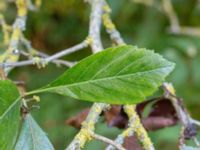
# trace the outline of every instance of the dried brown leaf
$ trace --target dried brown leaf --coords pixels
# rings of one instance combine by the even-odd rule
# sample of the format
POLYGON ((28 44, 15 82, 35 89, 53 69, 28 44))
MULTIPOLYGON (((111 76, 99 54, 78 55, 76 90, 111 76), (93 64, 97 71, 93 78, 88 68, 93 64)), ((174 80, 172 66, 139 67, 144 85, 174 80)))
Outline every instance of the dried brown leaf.
POLYGON ((123 145, 126 150, 142 150, 142 148, 139 143, 138 144, 137 138, 133 137, 135 136, 129 136, 131 137, 126 137, 124 141, 124 144, 123 145))
POLYGON ((85 120, 90 110, 88 107, 87 109, 85 109, 76 115, 77 116, 72 117, 65 121, 67 122, 64 122, 68 125, 72 126, 76 128, 80 129, 81 127, 82 122, 85 120))
MULTIPOLYGON (((141 120, 142 123, 147 130, 155 130, 163 128, 169 126, 175 125, 178 121, 175 110, 172 104, 168 99, 160 98, 158 99, 154 99, 138 104, 136 109, 139 115, 142 119, 141 120), (152 104, 150 112, 146 118, 142 118, 142 113, 144 112, 145 107, 150 104, 152 104)), ((126 128, 128 123, 128 119, 122 108, 122 106, 118 105, 112 105, 110 110, 104 112, 103 114, 105 118, 105 122, 107 123, 109 127, 113 127, 114 126, 120 128, 126 128)), ((74 117, 71 118, 66 121, 66 124, 70 125, 76 128, 80 128, 82 123, 85 119, 89 111, 89 108, 86 109, 82 111, 74 117)))

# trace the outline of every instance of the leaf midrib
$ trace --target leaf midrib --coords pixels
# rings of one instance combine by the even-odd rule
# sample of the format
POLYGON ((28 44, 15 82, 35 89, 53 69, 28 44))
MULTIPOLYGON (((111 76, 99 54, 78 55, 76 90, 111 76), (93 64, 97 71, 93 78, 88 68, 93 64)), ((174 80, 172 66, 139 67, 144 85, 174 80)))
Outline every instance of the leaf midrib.
POLYGON ((36 90, 28 93, 26 94, 29 95, 31 94, 44 92, 50 90, 52 90, 58 88, 67 87, 65 86, 69 87, 78 85, 83 84, 87 84, 89 82, 94 82, 107 80, 111 80, 115 78, 120 78, 130 76, 134 76, 142 73, 146 74, 145 73, 155 72, 153 71, 161 70, 167 68, 171 68, 174 66, 172 65, 166 65, 168 66, 160 67, 155 69, 139 72, 137 72, 132 74, 128 74, 117 76, 115 76, 103 78, 93 80, 89 80, 81 82, 69 84, 57 86, 52 87, 48 88, 44 88, 40 90, 36 90))

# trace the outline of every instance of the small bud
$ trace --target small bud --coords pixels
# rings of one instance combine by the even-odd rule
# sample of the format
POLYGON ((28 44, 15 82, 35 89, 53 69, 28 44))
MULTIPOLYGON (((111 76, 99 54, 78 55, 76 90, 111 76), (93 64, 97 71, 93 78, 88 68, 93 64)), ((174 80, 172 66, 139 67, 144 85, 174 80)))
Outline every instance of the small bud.
POLYGON ((35 95, 34 94, 33 98, 36 102, 40 102, 40 97, 35 95))

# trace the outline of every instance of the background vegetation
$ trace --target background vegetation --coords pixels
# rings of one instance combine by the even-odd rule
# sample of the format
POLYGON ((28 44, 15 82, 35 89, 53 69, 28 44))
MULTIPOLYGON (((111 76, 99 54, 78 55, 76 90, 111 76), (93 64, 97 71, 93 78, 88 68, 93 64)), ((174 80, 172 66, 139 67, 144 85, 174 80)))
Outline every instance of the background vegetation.
MULTIPOLYGON (((198 120, 200 119, 199 109, 200 105, 200 36, 183 35, 170 33, 168 29, 170 22, 163 10, 157 8, 161 2, 159 0, 155 0, 154 4, 150 7, 130 0, 107 0, 112 9, 112 18, 123 37, 128 44, 136 45, 150 49, 153 49, 176 63, 176 68, 167 81, 172 81, 177 91, 177 95, 183 97, 185 104, 192 116, 198 120)), ((26 37, 31 40, 34 47, 49 54, 53 54, 60 50, 76 44, 83 40, 87 36, 90 7, 82 0, 43 0, 41 9, 37 12, 31 12, 28 16, 28 20, 27 29, 25 33, 26 37)), ((65 124, 65 120, 79 112, 84 108, 91 106, 91 103, 80 101, 73 101, 69 98, 64 97, 53 94, 41 94, 40 111, 34 109, 32 113, 41 126, 48 134, 56 149, 63 149, 72 139, 77 132, 77 130, 65 124)), ((57 67, 53 65, 49 65, 48 67, 40 70, 33 66, 24 67, 18 68, 12 71, 10 78, 14 80, 21 80, 25 81, 27 90, 35 89, 50 82, 67 69, 64 67, 57 67)), ((200 26, 200 3, 196 0, 172 0, 174 8, 178 17, 181 26, 185 26, 196 27, 200 26)), ((176 150, 179 133, 179 127, 177 126, 149 133, 157 149, 167 150, 171 149, 176 150)), ((121 131, 116 128, 109 129, 106 125, 102 123, 97 126, 97 131, 103 135, 114 137, 121 131)), ((88 48, 64 58, 67 60, 77 61, 92 53, 88 48)), ((12 23, 15 17, 15 7, 10 3, 4 13, 9 24, 12 23)), ((86 150, 101 149, 106 145, 98 142, 92 142, 87 146, 86 150)), ((102 31, 102 37, 105 47, 109 47, 109 39, 105 31, 102 31)))

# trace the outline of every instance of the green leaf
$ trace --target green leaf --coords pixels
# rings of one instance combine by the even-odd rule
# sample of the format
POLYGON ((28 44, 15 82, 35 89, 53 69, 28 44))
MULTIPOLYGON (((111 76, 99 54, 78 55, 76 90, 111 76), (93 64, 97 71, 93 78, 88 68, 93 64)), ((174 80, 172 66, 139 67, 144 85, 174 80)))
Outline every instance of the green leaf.
POLYGON ((32 117, 30 114, 27 114, 23 123, 20 135, 17 143, 15 147, 15 150, 54 150, 54 149, 51 143, 44 132, 42 130, 36 122, 32 117))
POLYGON ((95 102, 101 102, 115 104, 134 104, 143 101, 146 97, 152 95, 162 83, 164 79, 174 68, 174 64, 166 60, 161 56, 157 54, 152 51, 131 46, 120 46, 118 47, 110 48, 103 51, 90 56, 84 59, 77 64, 73 67, 68 70, 61 76, 56 80, 47 86, 41 89, 28 93, 30 94, 47 91, 53 92, 72 97, 78 99, 95 102))
POLYGON ((13 150, 14 145, 17 137, 19 127, 20 117, 20 108, 19 93, 16 86, 11 81, 7 80, 0 80, 0 149, 5 150, 13 150))

